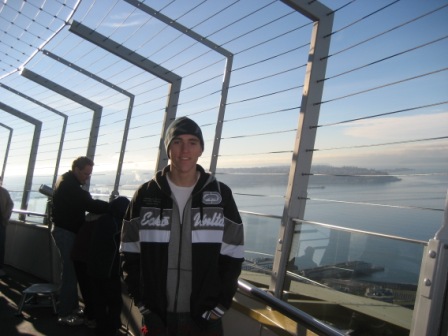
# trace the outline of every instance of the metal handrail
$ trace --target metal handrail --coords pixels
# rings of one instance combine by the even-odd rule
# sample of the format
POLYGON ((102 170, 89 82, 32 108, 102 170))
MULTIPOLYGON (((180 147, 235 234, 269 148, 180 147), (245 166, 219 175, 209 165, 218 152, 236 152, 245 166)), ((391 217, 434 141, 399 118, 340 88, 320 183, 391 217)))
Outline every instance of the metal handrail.
POLYGON ((238 286, 239 290, 248 295, 261 300, 266 304, 277 311, 313 332, 319 335, 332 336, 345 336, 346 334, 330 326, 308 314, 297 308, 285 302, 242 279, 238 279, 238 286))
MULTIPOLYGON (((408 238, 387 234, 351 228, 345 227, 314 221, 296 218, 291 219, 297 224, 308 224, 335 230, 362 234, 401 241, 420 244, 425 246, 429 243, 423 240, 408 238)), ((241 210, 239 212, 242 214, 275 219, 280 219, 283 217, 276 215, 259 213, 241 210)))
POLYGON ((13 209, 12 211, 13 213, 17 213, 21 215, 33 216, 40 217, 46 217, 46 214, 36 212, 25 210, 17 209, 13 209))
POLYGON ((407 242, 412 243, 420 244, 425 246, 429 243, 426 241, 398 236, 363 230, 345 227, 329 224, 313 221, 302 219, 295 218, 291 219, 296 223, 315 225, 318 226, 334 230, 343 231, 353 233, 365 234, 366 235, 384 238, 407 242))

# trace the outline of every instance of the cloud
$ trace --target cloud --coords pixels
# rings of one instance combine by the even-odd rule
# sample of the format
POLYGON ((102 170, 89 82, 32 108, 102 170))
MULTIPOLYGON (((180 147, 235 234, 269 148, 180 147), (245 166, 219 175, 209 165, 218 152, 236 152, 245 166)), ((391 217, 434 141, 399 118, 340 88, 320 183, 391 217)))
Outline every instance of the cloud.
POLYGON ((420 139, 448 136, 448 112, 441 112, 443 113, 423 114, 410 116, 392 117, 387 117, 365 120, 361 120, 353 123, 344 130, 344 134, 351 137, 355 137, 361 139, 368 139, 382 142, 420 139))

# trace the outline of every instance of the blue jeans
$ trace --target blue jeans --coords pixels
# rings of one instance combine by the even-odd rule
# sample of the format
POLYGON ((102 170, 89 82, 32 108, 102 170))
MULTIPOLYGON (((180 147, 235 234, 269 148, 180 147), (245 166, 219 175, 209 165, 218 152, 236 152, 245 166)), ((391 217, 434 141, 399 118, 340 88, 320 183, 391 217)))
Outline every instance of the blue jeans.
POLYGON ((76 273, 71 257, 71 253, 75 239, 76 234, 72 232, 55 226, 53 228, 52 235, 61 257, 62 263, 61 283, 60 288, 58 313, 59 311, 59 316, 64 317, 73 313, 73 311, 79 308, 78 293, 76 273))

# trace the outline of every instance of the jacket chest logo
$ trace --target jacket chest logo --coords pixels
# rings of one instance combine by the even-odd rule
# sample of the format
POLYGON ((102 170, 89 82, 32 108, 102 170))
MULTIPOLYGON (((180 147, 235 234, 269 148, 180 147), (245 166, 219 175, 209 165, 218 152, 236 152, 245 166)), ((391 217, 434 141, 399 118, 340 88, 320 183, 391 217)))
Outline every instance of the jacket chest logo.
POLYGON ((220 193, 215 191, 204 191, 202 195, 202 203, 208 205, 216 205, 221 203, 222 199, 222 197, 220 193))

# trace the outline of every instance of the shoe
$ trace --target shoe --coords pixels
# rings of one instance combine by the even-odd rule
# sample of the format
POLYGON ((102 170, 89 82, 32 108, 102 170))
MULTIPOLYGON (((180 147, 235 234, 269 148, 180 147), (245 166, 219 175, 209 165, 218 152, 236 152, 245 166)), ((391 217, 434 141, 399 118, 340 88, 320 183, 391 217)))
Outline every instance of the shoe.
POLYGON ((0 277, 4 277, 6 274, 6 272, 2 269, 0 269, 0 277))
POLYGON ((118 329, 120 330, 114 331, 116 332, 111 335, 115 336, 122 336, 131 335, 128 331, 123 329, 123 328, 118 329))
POLYGON ((83 308, 81 307, 78 308, 73 311, 73 314, 79 317, 84 317, 85 313, 83 308))
POLYGON ((63 325, 72 326, 78 326, 84 323, 84 319, 79 317, 75 315, 69 315, 67 316, 58 318, 58 323, 63 325))
POLYGON ((87 327, 92 329, 96 328, 96 321, 93 319, 89 319, 85 318, 84 321, 84 323, 87 327))

